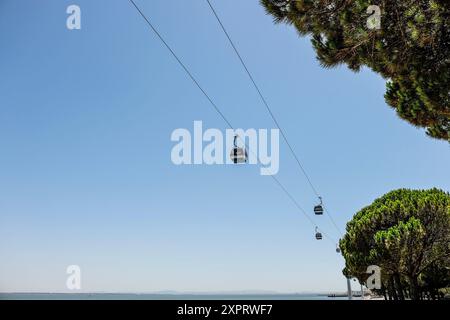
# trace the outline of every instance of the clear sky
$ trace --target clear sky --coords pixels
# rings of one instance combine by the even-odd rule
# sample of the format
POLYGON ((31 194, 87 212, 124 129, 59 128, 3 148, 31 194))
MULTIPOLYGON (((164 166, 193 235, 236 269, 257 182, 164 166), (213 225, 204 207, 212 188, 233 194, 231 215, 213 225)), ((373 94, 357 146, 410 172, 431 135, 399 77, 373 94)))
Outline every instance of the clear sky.
MULTIPOLYGON (((82 291, 147 292, 163 290, 202 291, 272 290, 286 292, 345 290, 346 284, 341 272, 344 262, 330 241, 315 241, 313 228, 270 177, 260 175, 257 166, 176 166, 170 161, 172 131, 180 127, 192 130, 193 120, 202 120, 204 127, 226 129, 225 124, 160 43, 127 0, 1 0, 0 5, 0 244, 0 291, 66 291, 66 267, 75 264, 82 268, 82 291), (82 9, 82 29, 70 31, 66 28, 66 7, 77 3, 82 9)), ((299 37, 292 27, 275 25, 256 0, 213 0, 215 6, 306 169, 341 229, 355 212, 394 188, 440 188, 450 191, 450 151, 448 143, 427 138, 424 132, 399 119, 384 102, 385 80, 368 70, 355 74, 343 67, 329 70, 319 67, 308 39, 299 37)), ((136 0, 233 124, 242 128, 275 128, 272 122, 204 0, 136 0)), ((277 177, 311 215, 316 199, 299 170, 286 145, 282 143, 280 148, 280 170, 277 177)), ((335 238, 339 236, 328 219, 324 216, 312 219, 335 238)))

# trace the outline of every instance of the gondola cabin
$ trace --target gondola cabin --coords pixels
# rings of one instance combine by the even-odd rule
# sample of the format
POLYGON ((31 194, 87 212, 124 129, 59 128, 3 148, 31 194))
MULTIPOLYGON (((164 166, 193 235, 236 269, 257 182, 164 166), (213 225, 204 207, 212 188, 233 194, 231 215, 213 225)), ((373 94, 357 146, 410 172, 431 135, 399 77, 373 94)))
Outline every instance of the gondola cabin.
POLYGON ((315 215, 323 215, 323 209, 322 205, 317 205, 314 207, 314 211, 315 215))
POLYGON ((316 232, 315 236, 317 240, 322 240, 322 236, 321 231, 320 233, 318 228, 317 226, 315 230, 316 232))
POLYGON ((248 158, 247 150, 244 148, 238 147, 237 144, 237 140, 238 136, 236 135, 234 138, 234 146, 231 151, 230 156, 232 162, 236 164, 242 163, 246 163, 248 158))
POLYGON ((319 196, 320 203, 314 207, 314 211, 315 215, 323 215, 323 211, 324 211, 322 204, 322 197, 319 196))
POLYGON ((248 156, 246 150, 243 148, 238 147, 234 147, 231 152, 230 155, 232 162, 236 164, 248 162, 247 161, 248 156))

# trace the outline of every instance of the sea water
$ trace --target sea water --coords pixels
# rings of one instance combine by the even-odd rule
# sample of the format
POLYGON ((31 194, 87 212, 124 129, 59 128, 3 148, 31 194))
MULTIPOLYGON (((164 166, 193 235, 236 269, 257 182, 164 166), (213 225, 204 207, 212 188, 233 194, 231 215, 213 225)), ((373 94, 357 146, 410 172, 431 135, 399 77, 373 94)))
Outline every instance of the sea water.
POLYGON ((329 297, 324 294, 138 294, 116 293, 32 293, 0 293, 0 300, 347 300, 347 297, 329 297))

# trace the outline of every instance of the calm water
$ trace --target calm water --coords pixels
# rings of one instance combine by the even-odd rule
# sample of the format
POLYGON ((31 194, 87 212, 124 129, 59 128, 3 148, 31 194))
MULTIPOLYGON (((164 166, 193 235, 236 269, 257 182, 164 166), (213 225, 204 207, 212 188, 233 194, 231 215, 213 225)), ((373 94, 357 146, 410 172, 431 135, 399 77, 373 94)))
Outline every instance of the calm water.
POLYGON ((115 294, 109 293, 87 294, 86 293, 80 294, 41 293, 0 293, 0 300, 347 300, 347 298, 343 297, 330 298, 325 295, 313 294, 306 295, 304 294, 272 294, 248 295, 244 294, 232 295, 223 295, 219 294, 215 295, 177 294, 115 294))

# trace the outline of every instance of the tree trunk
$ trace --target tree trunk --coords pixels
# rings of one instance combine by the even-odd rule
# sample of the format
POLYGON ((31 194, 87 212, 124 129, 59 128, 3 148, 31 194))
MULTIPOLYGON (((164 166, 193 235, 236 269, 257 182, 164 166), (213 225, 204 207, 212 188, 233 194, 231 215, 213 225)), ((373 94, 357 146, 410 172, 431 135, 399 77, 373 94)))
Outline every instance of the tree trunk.
POLYGON ((381 288, 382 294, 385 300, 388 300, 388 297, 386 292, 386 288, 383 282, 381 284, 381 288))
POLYGON ((394 282, 393 276, 390 276, 389 281, 389 286, 390 290, 393 300, 399 300, 397 294, 395 287, 394 282))
POLYGON ((398 294, 399 301, 400 300, 405 300, 404 293, 403 295, 403 290, 399 274, 397 273, 395 273, 393 277, 394 283, 396 288, 395 288, 398 294))
POLYGON ((419 300, 421 299, 421 295, 419 291, 419 288, 417 276, 409 276, 410 283, 410 287, 411 299, 414 300, 419 300))
POLYGON ((404 290, 404 295, 406 299, 410 299, 409 287, 408 289, 407 286, 404 290))
POLYGON ((388 299, 389 300, 393 300, 393 294, 392 289, 390 283, 390 281, 388 280, 386 288, 388 299))

